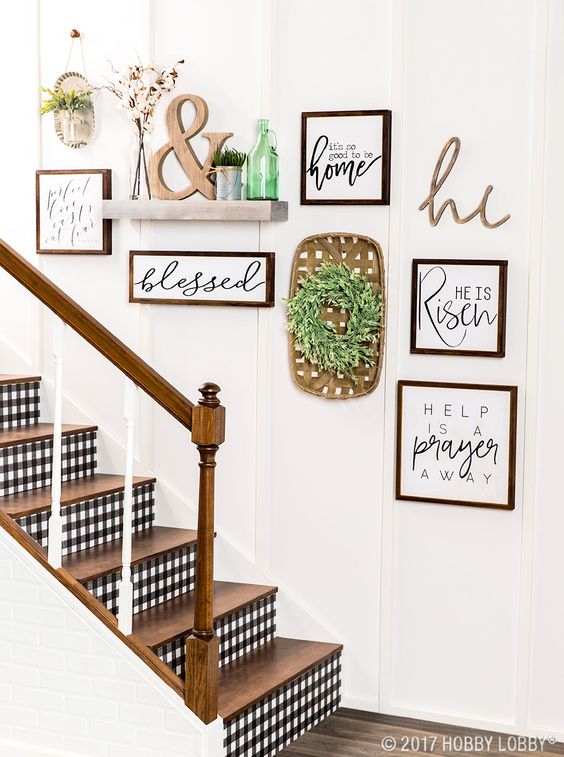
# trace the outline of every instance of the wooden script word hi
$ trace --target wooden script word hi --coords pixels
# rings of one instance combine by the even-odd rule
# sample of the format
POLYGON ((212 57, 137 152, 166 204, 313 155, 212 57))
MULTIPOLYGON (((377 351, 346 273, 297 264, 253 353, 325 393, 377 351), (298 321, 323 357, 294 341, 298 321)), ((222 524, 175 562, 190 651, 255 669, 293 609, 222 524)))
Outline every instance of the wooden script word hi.
POLYGON ((465 224, 479 215, 481 223, 487 228, 492 229, 500 226, 509 220, 511 214, 507 214, 495 222, 490 222, 487 218, 486 212, 488 199, 493 189, 492 185, 487 186, 480 202, 474 211, 466 216, 460 216, 457 209, 456 202, 452 199, 446 199, 436 212, 434 204, 436 196, 446 181, 456 162, 461 148, 461 143, 459 137, 452 137, 443 148, 435 167, 430 186, 429 194, 418 208, 421 212, 427 207, 429 221, 432 227, 437 226, 446 209, 450 207, 453 219, 458 224, 465 224), (446 169, 442 172, 443 163, 452 145, 455 147, 446 169))

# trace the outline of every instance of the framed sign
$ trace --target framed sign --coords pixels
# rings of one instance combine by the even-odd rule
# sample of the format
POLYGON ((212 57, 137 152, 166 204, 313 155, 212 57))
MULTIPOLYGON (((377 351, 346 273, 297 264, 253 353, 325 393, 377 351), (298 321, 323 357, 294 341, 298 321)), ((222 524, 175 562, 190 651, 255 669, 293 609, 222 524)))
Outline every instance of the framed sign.
POLYGON ((130 251, 129 302, 194 305, 231 305, 261 307, 274 307, 274 278, 275 254, 271 252, 250 253, 240 252, 176 252, 130 251))
POLYGON ((507 268, 507 261, 415 259, 413 263, 412 274, 411 329, 411 353, 417 353, 503 357, 505 352, 507 268))
POLYGON ((390 110, 366 110, 360 111, 308 112, 302 114, 301 195, 301 204, 318 204, 389 205, 390 197, 391 115, 390 110))
POLYGON ((517 387, 511 386, 456 384, 433 382, 399 381, 398 386, 398 397, 396 453, 396 499, 466 505, 513 510, 515 505, 517 387))
POLYGON ((36 248, 38 253, 95 254, 111 254, 111 220, 102 218, 102 199, 111 199, 111 171, 107 169, 84 169, 82 170, 41 170, 36 172, 36 248))

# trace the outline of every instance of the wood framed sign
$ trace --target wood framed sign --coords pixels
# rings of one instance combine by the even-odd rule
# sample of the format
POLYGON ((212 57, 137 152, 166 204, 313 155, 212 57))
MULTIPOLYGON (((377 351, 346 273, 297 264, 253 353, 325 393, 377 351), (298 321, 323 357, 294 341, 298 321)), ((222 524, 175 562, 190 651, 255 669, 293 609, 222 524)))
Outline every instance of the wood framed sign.
POLYGON ((36 248, 38 253, 71 254, 111 254, 112 239, 111 232, 111 220, 102 218, 102 199, 111 199, 111 169, 82 169, 80 170, 40 170, 36 172, 36 248))
POLYGON ((515 505, 515 491, 517 386, 458 384, 434 382, 398 381, 398 396, 396 454, 396 499, 466 505, 513 510, 515 505))
POLYGON ((274 282, 275 254, 271 252, 180 252, 130 251, 129 302, 194 305, 225 305, 263 307, 274 307, 274 282))
POLYGON ((301 204, 358 205, 390 205, 391 110, 362 110, 357 111, 309 112, 302 113, 301 191, 301 204))
POLYGON ((411 334, 411 353, 418 353, 500 357, 505 356, 507 269, 507 261, 432 259, 414 259, 412 270, 411 334))

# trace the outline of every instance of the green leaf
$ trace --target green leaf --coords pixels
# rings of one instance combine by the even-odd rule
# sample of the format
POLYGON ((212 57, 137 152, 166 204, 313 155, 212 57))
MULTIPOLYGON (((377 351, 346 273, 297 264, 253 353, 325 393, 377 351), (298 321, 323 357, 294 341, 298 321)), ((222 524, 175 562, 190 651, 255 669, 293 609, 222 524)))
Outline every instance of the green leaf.
POLYGON ((322 370, 345 375, 354 385, 359 381, 353 372, 363 363, 374 366, 375 360, 373 345, 380 336, 382 317, 382 293, 375 294, 369 281, 343 264, 339 265, 323 261, 318 272, 301 278, 295 294, 287 303, 288 318, 287 329, 294 334, 295 345, 309 362, 318 364, 322 370), (321 315, 325 307, 347 310, 349 316, 345 334, 339 334, 334 323, 323 319, 321 315))

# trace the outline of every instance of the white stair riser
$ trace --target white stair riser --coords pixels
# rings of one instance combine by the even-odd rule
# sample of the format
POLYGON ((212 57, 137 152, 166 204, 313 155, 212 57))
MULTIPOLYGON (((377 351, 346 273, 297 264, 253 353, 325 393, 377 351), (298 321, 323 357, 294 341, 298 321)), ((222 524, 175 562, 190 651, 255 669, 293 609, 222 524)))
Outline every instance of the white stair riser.
POLYGON ((341 655, 338 654, 321 663, 276 691, 255 705, 225 723, 225 757, 243 757, 247 755, 260 755, 260 757, 271 757, 304 733, 317 725, 329 715, 336 710, 340 702, 341 655))
MULTIPOLYGON (((215 622, 215 629, 220 641, 220 667, 233 661, 273 639, 276 631, 276 595, 273 594, 215 622)), ((183 635, 166 645, 155 650, 156 654, 182 679, 185 675, 185 649, 187 636, 183 635)))
MULTIPOLYGON (((180 595, 192 591, 195 585, 196 545, 191 545, 132 566, 133 596, 133 610, 135 614, 180 595)), ((84 584, 86 588, 114 614, 118 612, 118 591, 121 574, 120 570, 84 584)))
MULTIPOLYGON (((0 448, 0 497, 51 485, 51 477, 53 442, 52 438, 0 448)), ((62 439, 62 480, 67 481, 91 475, 96 471, 96 431, 86 431, 64 435, 62 439)))
POLYGON ((39 422, 40 412, 40 381, 26 382, 0 385, 0 429, 7 429, 34 425, 39 422))
MULTIPOLYGON (((124 493, 121 491, 62 507, 63 529, 63 541, 62 552, 64 556, 121 538, 123 525, 123 503, 124 493)), ((154 483, 142 486, 135 487, 133 501, 133 529, 134 533, 144 530, 150 527, 154 519, 154 483)), ((18 524, 44 548, 48 548, 48 525, 50 514, 50 510, 17 519, 18 524)))

